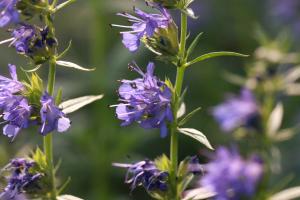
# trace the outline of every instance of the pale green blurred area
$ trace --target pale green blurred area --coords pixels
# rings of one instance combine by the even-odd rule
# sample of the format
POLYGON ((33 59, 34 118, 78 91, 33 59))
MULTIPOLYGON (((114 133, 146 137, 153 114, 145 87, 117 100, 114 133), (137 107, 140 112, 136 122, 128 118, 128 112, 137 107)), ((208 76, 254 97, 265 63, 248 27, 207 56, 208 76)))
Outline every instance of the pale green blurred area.
MULTIPOLYGON (((129 53, 121 44, 121 39, 118 29, 113 29, 108 25, 112 23, 123 24, 124 20, 114 15, 121 11, 131 11, 133 4, 145 8, 144 2, 140 0, 134 2, 130 0, 79 0, 56 16, 55 22, 61 51, 68 46, 68 41, 72 40, 72 48, 64 60, 71 61, 87 67, 97 67, 96 72, 84 72, 58 67, 57 72, 57 86, 63 87, 63 98, 67 99, 84 95, 105 93, 104 99, 89 106, 70 116, 72 120, 72 127, 68 133, 61 134, 55 133, 55 160, 63 159, 59 174, 62 181, 72 176, 71 183, 65 192, 89 200, 123 200, 130 199, 143 200, 148 198, 142 189, 138 189, 131 194, 128 186, 124 184, 125 171, 111 167, 111 162, 131 162, 141 159, 148 158, 152 159, 164 153, 168 154, 169 148, 168 138, 160 139, 158 130, 146 131, 135 125, 129 127, 121 128, 113 109, 109 109, 107 105, 116 104, 118 97, 116 93, 119 79, 136 77, 136 74, 130 72, 126 65, 134 59, 143 68, 149 60, 154 60, 154 55, 143 48, 136 54, 129 53)), ((190 38, 200 31, 205 33, 195 54, 218 50, 236 51, 251 55, 258 45, 254 37, 254 30, 257 24, 264 26, 269 23, 264 16, 266 9, 263 5, 266 1, 256 0, 196 0, 195 5, 196 14, 200 16, 198 22, 192 22, 190 38)), ((191 111, 200 105, 203 110, 186 125, 200 130, 205 133, 214 146, 225 143, 230 144, 227 138, 218 128, 209 113, 211 107, 222 101, 225 93, 238 91, 237 87, 226 82, 222 75, 227 71, 244 75, 243 68, 246 63, 250 63, 253 56, 246 59, 234 58, 221 58, 197 64, 187 72, 185 84, 188 88, 186 99, 187 109, 191 111)), ((7 161, 16 155, 24 155, 41 143, 42 137, 34 130, 28 130, 22 132, 12 144, 6 137, 1 136, 0 157, 0 164, 4 165, 7 161)), ((296 136, 292 141, 284 143, 280 146, 283 154, 283 172, 273 179, 278 180, 285 175, 294 173, 296 179, 291 183, 300 185, 300 162, 298 157, 300 137, 296 136)), ((0 49, 1 61, 1 73, 7 74, 6 63, 12 63, 25 68, 27 60, 15 53, 14 49, 2 45, 0 49)), ((180 137, 180 157, 191 155, 203 155, 206 151, 203 146, 188 138, 180 137)), ((287 100, 285 124, 290 125, 299 122, 299 98, 294 97, 287 100)), ((157 66, 156 71, 162 79, 167 76, 174 80, 175 68, 156 61, 157 66)), ((46 84, 47 66, 40 69, 41 75, 46 84)), ((271 34, 275 35, 282 29, 265 28, 272 30, 271 34)), ((1 38, 5 39, 9 36, 1 31, 1 38)))

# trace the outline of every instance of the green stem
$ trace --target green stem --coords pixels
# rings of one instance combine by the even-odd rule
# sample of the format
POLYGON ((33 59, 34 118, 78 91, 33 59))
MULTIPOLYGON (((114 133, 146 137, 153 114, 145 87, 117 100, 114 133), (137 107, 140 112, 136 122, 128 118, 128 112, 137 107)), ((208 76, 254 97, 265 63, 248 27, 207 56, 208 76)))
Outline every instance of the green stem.
POLYGON ((185 54, 186 45, 187 29, 187 15, 183 13, 181 15, 181 27, 180 46, 179 55, 181 59, 178 66, 177 67, 177 72, 175 86, 175 90, 176 94, 175 101, 173 107, 174 122, 171 125, 170 135, 171 133, 170 152, 171 168, 170 173, 172 192, 172 199, 176 200, 180 199, 179 195, 177 191, 177 182, 176 175, 177 177, 178 157, 178 135, 177 128, 178 124, 177 117, 176 118, 177 114, 180 104, 179 106, 179 98, 181 94, 184 77, 185 69, 184 65, 186 61, 185 54))
MULTIPOLYGON (((53 136, 51 132, 44 137, 44 151, 47 161, 48 167, 48 171, 51 189, 49 199, 52 200, 56 200, 57 194, 55 179, 54 163, 53 154, 53 136)), ((55 49, 54 53, 49 60, 49 67, 48 78, 47 91, 49 95, 53 96, 55 84, 56 70, 56 51, 55 49)), ((47 25, 49 29, 49 33, 54 37, 55 37, 55 29, 52 21, 51 20, 51 16, 47 16, 46 18, 45 16, 45 24, 47 25)))

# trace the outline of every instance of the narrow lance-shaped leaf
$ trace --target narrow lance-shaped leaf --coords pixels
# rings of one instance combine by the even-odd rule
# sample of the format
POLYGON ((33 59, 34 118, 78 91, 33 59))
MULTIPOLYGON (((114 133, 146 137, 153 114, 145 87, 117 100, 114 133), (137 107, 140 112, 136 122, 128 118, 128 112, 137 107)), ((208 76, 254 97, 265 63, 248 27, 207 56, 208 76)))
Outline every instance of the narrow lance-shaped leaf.
POLYGON ((211 198, 215 196, 216 194, 207 188, 205 187, 200 187, 202 188, 193 189, 189 190, 184 193, 184 198, 181 200, 199 200, 211 198))
POLYGON ((186 112, 186 106, 184 102, 182 104, 181 102, 180 108, 178 110, 177 115, 177 119, 182 117, 186 112))
POLYGON ((60 59, 61 58, 65 55, 67 54, 67 53, 70 49, 72 45, 72 40, 70 40, 68 45, 66 49, 64 51, 58 55, 56 59, 60 59))
POLYGON ((195 129, 191 128, 178 128, 178 131, 184 134, 193 138, 198 141, 204 145, 208 148, 212 150, 213 150, 213 148, 205 135, 199 131, 195 129))
POLYGON ((83 200, 83 199, 70 195, 60 195, 62 196, 58 196, 57 199, 58 200, 83 200))
POLYGON ((56 61, 56 63, 57 65, 66 67, 71 68, 77 69, 83 71, 93 71, 96 69, 94 68, 85 68, 78 65, 74 63, 66 61, 56 61))
POLYGON ((286 189, 272 196, 271 196, 269 200, 287 200, 298 199, 300 196, 300 186, 296 186, 298 187, 294 187, 286 189))
POLYGON ((64 113, 67 114, 74 112, 83 107, 95 101, 102 99, 104 95, 99 95, 95 96, 86 96, 73 99, 69 100, 68 100, 64 102, 59 105, 59 109, 60 107, 64 113))
POLYGON ((244 57, 248 57, 248 55, 246 55, 234 52, 227 52, 223 51, 225 52, 213 52, 202 55, 191 61, 186 64, 185 67, 187 67, 193 64, 209 59, 216 57, 227 56, 231 56, 244 57))
POLYGON ((200 39, 203 34, 203 32, 202 32, 198 34, 189 47, 187 51, 187 57, 189 57, 194 50, 195 48, 198 44, 200 39))
POLYGON ((274 136, 276 134, 280 127, 282 122, 283 114, 283 107, 282 103, 278 103, 274 109, 271 113, 267 123, 267 132, 269 136, 274 136))
POLYGON ((182 126, 183 125, 191 119, 192 116, 193 118, 194 114, 195 114, 202 109, 201 108, 200 106, 199 108, 197 108, 191 112, 189 113, 179 122, 179 126, 182 126))

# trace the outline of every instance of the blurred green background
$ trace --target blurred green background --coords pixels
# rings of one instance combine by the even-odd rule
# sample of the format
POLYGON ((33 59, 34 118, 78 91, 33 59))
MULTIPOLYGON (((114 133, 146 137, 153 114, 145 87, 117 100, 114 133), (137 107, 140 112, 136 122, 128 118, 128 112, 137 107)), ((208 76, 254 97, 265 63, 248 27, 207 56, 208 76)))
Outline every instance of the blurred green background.
MULTIPOLYGON (((135 125, 129 127, 121 128, 120 123, 115 116, 114 109, 110 109, 108 105, 117 103, 118 78, 134 78, 138 75, 129 72, 126 64, 134 60, 141 66, 145 67, 149 59, 154 60, 154 55, 143 48, 136 54, 129 53, 122 45, 119 30, 110 28, 110 23, 123 24, 125 20, 114 15, 121 11, 131 12, 133 5, 146 9, 143 0, 79 0, 74 4, 58 14, 55 22, 61 50, 65 48, 71 39, 73 43, 72 49, 64 60, 72 61, 83 66, 89 66, 98 68, 95 72, 80 72, 70 69, 58 68, 57 85, 62 85, 64 99, 76 97, 83 95, 105 93, 105 99, 86 107, 80 111, 70 116, 73 122, 71 130, 64 134, 55 134, 55 160, 63 159, 59 174, 62 181, 72 176, 71 183, 65 192, 89 200, 105 200, 148 199, 142 189, 138 189, 131 194, 128 186, 124 184, 125 171, 111 167, 111 162, 131 162, 146 158, 153 158, 169 151, 169 139, 160 139, 158 130, 146 131, 135 125)), ((255 38, 255 27, 260 26, 269 34, 275 36, 284 29, 289 30, 294 37, 294 50, 297 50, 299 34, 293 32, 292 24, 283 23, 270 12, 276 0, 195 0, 193 6, 195 13, 200 17, 197 21, 190 19, 190 38, 194 37, 200 31, 205 33, 195 54, 218 50, 236 51, 251 55, 259 45, 255 38)), ((199 106, 203 108, 187 125, 198 129, 205 133, 214 146, 221 144, 230 143, 227 136, 221 132, 209 113, 211 107, 221 102, 225 93, 238 91, 239 88, 227 82, 222 75, 227 71, 244 75, 243 67, 254 59, 250 57, 245 59, 235 58, 220 58, 197 64, 186 73, 185 85, 189 89, 185 99, 189 111, 199 106)), ((22 155, 27 153, 29 149, 41 144, 42 138, 33 130, 22 131, 14 143, 10 143, 6 137, 1 136, 0 143, 0 162, 2 166, 15 155, 22 155)), ((280 181, 283 176, 289 174, 294 174, 295 178, 291 184, 300 184, 300 162, 298 158, 300 136, 296 136, 292 141, 286 142, 281 145, 283 166, 282 173, 274 177, 274 181, 280 181)), ((7 74, 6 63, 13 63, 28 69, 22 56, 16 56, 15 50, 4 45, 0 47, 1 61, 1 74, 7 74)), ((180 140, 180 158, 189 155, 202 155, 206 148, 191 139, 182 136, 180 140)), ((285 122, 286 126, 299 122, 299 97, 294 97, 287 100, 287 108, 285 122)), ((157 66, 156 71, 162 79, 167 76, 174 80, 175 68, 155 60, 157 66)), ((46 79, 47 67, 42 70, 41 76, 46 79)), ((0 35, 3 40, 8 37, 7 33, 2 31, 0 35)), ((178 13, 174 12, 175 21, 179 21, 178 13)))

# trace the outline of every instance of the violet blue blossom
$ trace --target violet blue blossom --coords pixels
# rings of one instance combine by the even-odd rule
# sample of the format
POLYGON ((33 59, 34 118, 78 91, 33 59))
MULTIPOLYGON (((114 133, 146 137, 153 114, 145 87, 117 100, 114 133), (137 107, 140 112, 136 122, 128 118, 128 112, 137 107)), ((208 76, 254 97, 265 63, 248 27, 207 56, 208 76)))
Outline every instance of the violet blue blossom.
POLYGON ((214 117, 219 124, 222 130, 226 132, 229 132, 241 126, 251 127, 255 125, 255 122, 259 115, 259 110, 254 96, 251 91, 247 89, 243 89, 241 92, 240 96, 236 96, 228 98, 225 102, 213 108, 213 109, 212 113, 214 117))
POLYGON ((120 98, 121 103, 117 105, 116 112, 118 119, 123 120, 122 126, 126 126, 131 124, 135 121, 139 123, 141 127, 147 129, 156 128, 160 128, 161 137, 166 137, 167 133, 167 121, 173 121, 173 116, 171 108, 171 103, 172 95, 171 91, 166 84, 158 79, 153 73, 154 73, 155 64, 150 62, 147 67, 147 72, 145 73, 136 65, 131 65, 131 69, 139 73, 143 77, 132 80, 121 80, 122 84, 118 91, 120 98))
POLYGON ((122 164, 116 163, 112 164, 116 167, 120 167, 128 169, 125 180, 125 183, 130 184, 131 184, 131 191, 133 191, 136 187, 141 186, 142 186, 148 191, 160 191, 165 192, 168 188, 166 183, 169 175, 167 172, 161 171, 155 166, 154 162, 153 162, 149 160, 145 160, 132 164, 122 164))
POLYGON ((166 9, 158 5, 154 7, 157 8, 160 12, 160 14, 153 14, 147 13, 137 8, 134 8, 134 11, 137 16, 134 16, 127 13, 118 13, 117 15, 124 17, 128 19, 128 21, 134 23, 130 26, 126 26, 118 25, 113 24, 112 26, 131 29, 132 30, 128 31, 121 32, 123 39, 122 41, 124 45, 129 51, 134 52, 137 50, 140 45, 140 41, 144 36, 148 37, 152 37, 157 29, 160 28, 167 28, 169 24, 170 24, 172 20, 171 16, 166 9))
POLYGON ((16 8, 16 6, 17 0, 0 0, 0 27, 4 27, 10 24, 11 23, 17 23, 19 20, 19 14, 16 8))
POLYGON ((40 129, 40 134, 45 135, 53 131, 64 132, 68 130, 70 126, 70 121, 65 115, 55 104, 53 97, 51 97, 46 91, 41 98, 40 102, 42 106, 40 112, 42 125, 40 129))
POLYGON ((216 200, 239 200, 245 198, 250 198, 255 194, 256 188, 263 175, 263 165, 262 161, 258 157, 254 155, 249 159, 245 160, 240 156, 238 152, 233 150, 229 150, 221 146, 216 152, 216 156, 213 161, 207 164, 204 168, 207 173, 203 177, 200 182, 202 186, 209 187, 213 191, 217 193, 216 200))
POLYGON ((0 75, 0 98, 5 94, 14 94, 20 92, 24 89, 24 85, 20 82, 19 83, 16 71, 16 66, 10 64, 8 65, 11 78, 8 78, 0 75))
POLYGON ((18 134, 20 130, 24 128, 28 128, 30 123, 30 117, 32 108, 28 103, 28 102, 25 98, 21 98, 18 96, 16 96, 16 100, 15 105, 12 106, 7 110, 3 112, 3 119, 9 124, 6 124, 3 128, 3 134, 14 139, 18 134))
POLYGON ((14 29, 12 32, 13 41, 11 43, 16 49, 18 53, 27 54, 29 53, 30 47, 31 44, 36 34, 36 28, 30 25, 24 24, 22 24, 22 25, 14 29))
POLYGON ((18 196, 25 191, 26 187, 27 187, 32 184, 39 179, 42 175, 38 173, 34 174, 30 172, 31 168, 35 166, 35 162, 26 160, 27 159, 20 158, 18 159, 13 159, 3 170, 7 171, 11 171, 11 176, 6 179, 8 179, 8 183, 4 190, 0 195, 0 199, 10 200, 17 199, 18 196))

